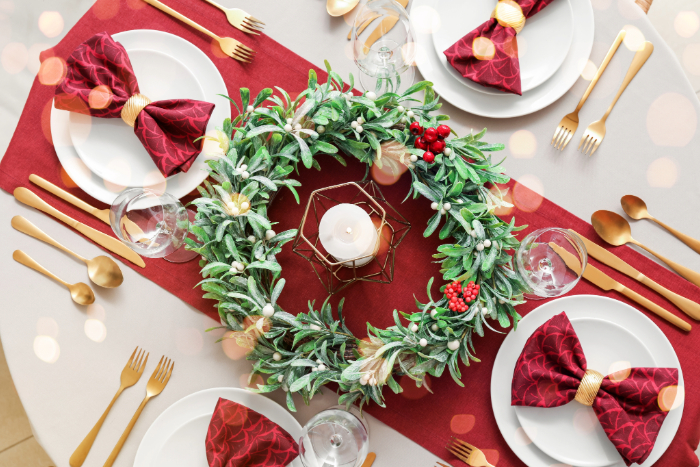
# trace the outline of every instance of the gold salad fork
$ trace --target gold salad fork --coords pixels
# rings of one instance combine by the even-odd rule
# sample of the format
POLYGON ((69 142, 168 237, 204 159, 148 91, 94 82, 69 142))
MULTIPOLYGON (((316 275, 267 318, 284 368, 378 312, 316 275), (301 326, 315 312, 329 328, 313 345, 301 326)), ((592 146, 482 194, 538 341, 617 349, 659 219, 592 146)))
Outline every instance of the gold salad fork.
POLYGON ((144 354, 144 350, 136 347, 123 370, 121 374, 121 380, 119 389, 103 414, 92 429, 71 456, 69 460, 70 467, 80 467, 84 462, 88 454, 103 423, 115 402, 123 390, 136 384, 140 378, 146 365, 149 354, 144 354))
POLYGON ((158 0, 144 0, 145 2, 183 22, 216 40, 224 53, 230 57, 242 62, 250 63, 254 57, 255 51, 241 43, 241 42, 229 37, 220 37, 187 17, 169 7, 158 0))
POLYGON ((229 23, 234 27, 242 31, 250 34, 259 35, 257 31, 261 31, 265 23, 248 14, 247 12, 238 8, 226 8, 212 0, 204 0, 223 11, 226 15, 229 23))
POLYGON ((557 128, 550 144, 557 149, 562 150, 566 147, 576 131, 579 123, 578 114, 612 58, 616 52, 626 35, 626 30, 621 30, 609 50, 574 111, 562 118, 557 128))
POLYGON ((169 381, 175 363, 163 356, 160 360, 158 365, 148 382, 147 387, 147 392, 146 396, 135 413, 104 465, 104 467, 111 467, 116 459, 132 429, 148 401, 152 398, 160 394, 169 381))
POLYGON ((578 147, 583 153, 591 156, 598 148, 606 133, 605 122, 616 103, 623 92, 647 60, 653 51, 654 47, 652 43, 647 41, 642 46, 636 53, 631 63, 620 87, 612 102, 601 119, 590 124, 584 134, 578 147))
POLYGON ((457 438, 452 437, 452 445, 448 444, 447 449, 459 459, 473 467, 495 467, 487 461, 483 452, 479 449, 457 438))

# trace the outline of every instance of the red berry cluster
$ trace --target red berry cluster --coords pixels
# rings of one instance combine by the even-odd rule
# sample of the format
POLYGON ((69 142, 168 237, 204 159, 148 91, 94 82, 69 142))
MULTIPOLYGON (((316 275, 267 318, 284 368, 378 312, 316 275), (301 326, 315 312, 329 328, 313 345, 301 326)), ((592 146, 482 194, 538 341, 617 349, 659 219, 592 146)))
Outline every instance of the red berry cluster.
POLYGON ((449 284, 448 284, 444 292, 449 301, 448 307, 451 311, 458 312, 466 312, 469 304, 473 303, 476 299, 479 292, 480 286, 472 281, 470 281, 467 285, 465 289, 459 281, 455 281, 449 284))
POLYGON ((410 131, 414 136, 421 136, 415 140, 414 145, 417 149, 421 149, 426 151, 423 155, 423 159, 428 163, 432 164, 435 159, 435 154, 439 154, 443 152, 446 146, 444 141, 450 134, 451 130, 449 126, 445 125, 441 125, 436 128, 428 128, 424 130, 420 123, 414 121, 410 126, 410 131))

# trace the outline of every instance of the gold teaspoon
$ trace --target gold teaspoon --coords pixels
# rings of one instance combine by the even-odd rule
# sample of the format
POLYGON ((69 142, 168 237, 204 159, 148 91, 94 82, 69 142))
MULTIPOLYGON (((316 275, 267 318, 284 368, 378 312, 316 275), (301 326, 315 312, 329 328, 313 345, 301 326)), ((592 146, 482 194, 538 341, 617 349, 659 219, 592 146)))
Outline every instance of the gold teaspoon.
POLYGON ((655 218, 655 217, 648 213, 647 207, 644 201, 639 197, 631 195, 626 195, 621 198, 621 204, 623 209, 627 215, 636 220, 647 219, 653 221, 671 233, 695 251, 695 252, 700 253, 700 241, 680 232, 655 218))
POLYGON ((341 16, 347 13, 353 9, 359 2, 359 0, 327 0, 327 12, 332 16, 336 17, 341 16))
POLYGON ((667 264, 680 275, 696 285, 700 286, 700 274, 665 257, 659 254, 632 238, 630 225, 623 217, 613 212, 604 210, 599 210, 594 213, 591 218, 592 224, 595 230, 602 239, 611 245, 618 246, 628 243, 632 243, 644 249, 667 264))
POLYGON ((18 262, 47 276, 62 284, 68 288, 74 302, 80 305, 87 305, 92 304, 95 300, 94 294, 91 288, 86 284, 81 282, 74 284, 70 284, 62 280, 43 267, 21 250, 15 250, 13 253, 13 259, 18 262))
POLYGON ((103 255, 98 256, 92 259, 87 259, 75 253, 52 238, 25 218, 21 216, 13 216, 11 223, 12 227, 21 232, 45 242, 70 254, 84 262, 88 267, 88 274, 93 283, 101 287, 110 288, 118 287, 123 281, 123 276, 121 271, 116 262, 110 257, 103 255))

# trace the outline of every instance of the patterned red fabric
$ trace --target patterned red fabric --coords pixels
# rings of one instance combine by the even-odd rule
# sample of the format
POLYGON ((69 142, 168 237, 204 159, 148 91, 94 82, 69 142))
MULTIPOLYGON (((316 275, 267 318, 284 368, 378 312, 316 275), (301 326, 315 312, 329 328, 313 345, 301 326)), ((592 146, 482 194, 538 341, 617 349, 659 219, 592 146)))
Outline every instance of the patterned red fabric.
POLYGON ((240 404, 225 399, 219 398, 209 426, 206 438, 206 450, 209 467, 283 467, 292 462, 299 454, 299 447, 290 434, 266 417, 240 404))
MULTIPOLYGON (((469 33, 443 52, 451 65, 464 77, 484 86, 491 87, 507 92, 522 95, 517 42, 515 29, 502 26, 494 17, 490 19, 469 33), (474 52, 473 48, 474 39, 481 37, 489 39, 494 46, 494 53, 492 59, 480 59, 474 52)), ((532 16, 550 4, 554 0, 514 0, 522 9, 523 14, 527 18, 532 16)))
MULTIPOLYGON (((606 434, 618 451, 627 465, 643 463, 651 452, 669 408, 658 398, 663 388, 678 385, 678 370, 674 368, 632 368, 627 377, 605 377, 592 406, 606 434)), ((586 358, 578 338, 565 312, 562 312, 539 327, 528 340, 516 364, 512 386, 512 406, 557 407, 573 401, 580 382, 587 368, 586 358)))
MULTIPOLYGON (((105 31, 95 35, 77 47, 67 60, 67 76, 56 88, 54 104, 57 109, 82 113, 101 118, 120 118, 122 109, 132 95, 140 91, 126 50, 105 31)), ((163 175, 167 177, 179 172, 186 172, 201 151, 202 142, 193 142, 204 134, 215 104, 187 99, 154 101, 140 112, 134 126, 135 133, 163 175)))

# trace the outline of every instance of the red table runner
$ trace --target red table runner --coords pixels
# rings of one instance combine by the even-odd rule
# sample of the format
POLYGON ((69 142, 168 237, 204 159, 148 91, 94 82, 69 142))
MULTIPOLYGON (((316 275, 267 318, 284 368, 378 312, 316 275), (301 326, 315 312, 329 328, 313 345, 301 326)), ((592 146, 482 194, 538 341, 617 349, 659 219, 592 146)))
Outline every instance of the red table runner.
MULTIPOLYGON (((82 42, 97 32, 106 31, 112 34, 131 29, 158 29, 178 35, 202 49, 218 67, 232 96, 238 96, 238 87, 249 87, 253 96, 266 87, 280 86, 292 94, 306 88, 308 71, 313 65, 264 35, 257 37, 247 36, 228 26, 220 13, 207 3, 188 0, 168 0, 168 4, 209 29, 240 39, 259 52, 252 64, 242 64, 222 55, 210 39, 139 0, 98 0, 95 4, 58 45, 42 54, 42 59, 52 56, 66 57, 82 42)), ((523 465, 507 446, 498 429, 492 413, 489 388, 493 361, 505 336, 488 331, 485 337, 476 339, 476 354, 482 361, 462 370, 465 388, 458 387, 448 375, 430 381, 433 395, 403 380, 404 393, 395 396, 390 390, 385 391, 387 408, 372 407, 368 409, 373 415, 438 456, 461 466, 445 449, 446 440, 453 433, 484 449, 490 461, 500 467, 523 465)), ((364 336, 367 321, 380 328, 394 324, 391 315, 394 308, 404 311, 415 311, 414 296, 425 301, 425 285, 430 277, 436 277, 435 294, 442 281, 431 256, 442 242, 434 235, 426 240, 421 234, 432 212, 426 199, 410 200, 401 204, 411 180, 405 175, 394 185, 382 187, 385 198, 414 225, 397 251, 394 282, 390 285, 363 283, 355 284, 341 294, 346 298, 345 315, 349 327, 359 336, 364 336)), ((51 141, 49 116, 54 87, 42 85, 36 78, 10 145, 0 164, 0 188, 10 192, 19 186, 28 187, 63 212, 105 233, 112 234, 110 227, 84 212, 52 196, 28 182, 28 174, 36 173, 99 208, 107 207, 78 189, 60 166, 51 141)), ((686 333, 642 310, 657 323, 673 344, 684 370, 685 386, 684 415, 677 436, 657 465, 698 466, 694 452, 700 440, 700 374, 692 370, 699 361, 700 335, 697 331, 686 333)), ((270 220, 277 222, 276 231, 298 227, 306 200, 314 189, 342 182, 360 180, 364 174, 364 165, 352 161, 343 169, 334 159, 319 157, 323 171, 301 169, 299 193, 303 204, 297 205, 289 192, 283 190, 270 208, 270 220)), ((572 228, 591 239, 597 238, 590 225, 518 184, 510 183, 516 208, 502 216, 506 219, 515 214, 518 225, 530 225, 521 237, 531 230, 551 226, 572 228)), ((200 279, 197 261, 176 264, 145 258, 147 267, 143 269, 124 263, 204 313, 218 320, 212 301, 202 299, 200 290, 191 288, 200 279)), ((305 309, 307 300, 323 301, 326 294, 305 260, 295 255, 289 244, 279 258, 287 283, 279 304, 293 314, 305 309)), ((629 248, 615 248, 616 254, 663 285, 696 301, 700 301, 699 289, 629 248)), ((671 303, 628 278, 596 264, 624 284, 680 316, 684 316, 671 303)), ((605 293, 582 280, 572 293, 606 295, 630 303, 627 299, 616 293, 605 293)), ((524 315, 542 302, 533 302, 518 307, 518 313, 524 315)), ((321 83, 327 74, 317 69, 321 83)), ((343 57, 328 57, 329 61, 347 60, 343 57)))

